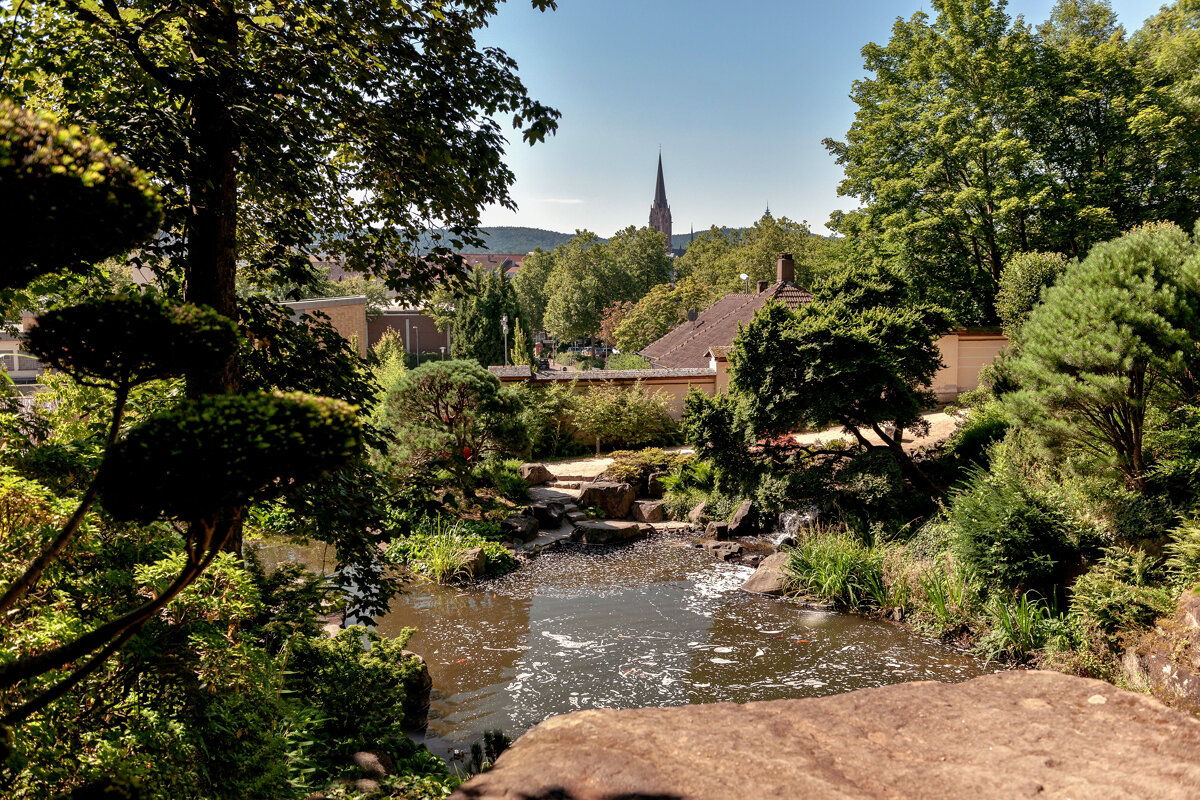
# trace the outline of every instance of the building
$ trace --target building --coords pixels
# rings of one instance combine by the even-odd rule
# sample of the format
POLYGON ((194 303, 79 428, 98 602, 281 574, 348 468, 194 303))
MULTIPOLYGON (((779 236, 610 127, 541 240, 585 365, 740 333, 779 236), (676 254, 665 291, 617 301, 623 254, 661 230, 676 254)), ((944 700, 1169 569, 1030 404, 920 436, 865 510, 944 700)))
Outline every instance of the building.
POLYGON ((661 154, 659 153, 656 184, 654 200, 650 210, 649 226, 662 233, 666 238, 668 253, 674 253, 672 242, 672 216, 669 204, 667 204, 661 154))
POLYGON ((712 360, 709 351, 715 348, 726 349, 731 346, 739 325, 748 325, 755 315, 771 299, 779 300, 792 309, 812 302, 812 293, 795 284, 795 266, 791 254, 783 253, 777 259, 777 281, 769 286, 766 281, 759 282, 754 293, 738 293, 726 295, 694 318, 680 325, 639 352, 657 368, 673 369, 686 368, 709 368, 712 360))

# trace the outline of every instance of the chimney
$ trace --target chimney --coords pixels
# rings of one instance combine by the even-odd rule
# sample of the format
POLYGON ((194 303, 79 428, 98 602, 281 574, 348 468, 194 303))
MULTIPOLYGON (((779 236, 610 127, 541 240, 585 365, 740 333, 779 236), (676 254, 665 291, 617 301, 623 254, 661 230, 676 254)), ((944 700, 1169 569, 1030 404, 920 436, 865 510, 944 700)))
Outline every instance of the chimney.
POLYGON ((791 253, 781 253, 778 255, 777 268, 777 282, 789 284, 793 284, 795 279, 795 269, 793 259, 791 253))
POLYGON ((769 283, 766 281, 757 281, 756 285, 756 289, 759 294, 767 290, 769 283))

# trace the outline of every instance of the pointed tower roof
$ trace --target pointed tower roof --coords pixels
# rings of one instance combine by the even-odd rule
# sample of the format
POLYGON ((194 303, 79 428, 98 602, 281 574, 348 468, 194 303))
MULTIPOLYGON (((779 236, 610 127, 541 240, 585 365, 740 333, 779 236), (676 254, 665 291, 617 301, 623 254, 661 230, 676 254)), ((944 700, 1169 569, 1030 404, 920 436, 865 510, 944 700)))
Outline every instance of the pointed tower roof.
POLYGON ((666 207, 667 204, 661 156, 660 152, 658 160, 658 164, 656 185, 655 196, 653 204, 654 207, 666 207))

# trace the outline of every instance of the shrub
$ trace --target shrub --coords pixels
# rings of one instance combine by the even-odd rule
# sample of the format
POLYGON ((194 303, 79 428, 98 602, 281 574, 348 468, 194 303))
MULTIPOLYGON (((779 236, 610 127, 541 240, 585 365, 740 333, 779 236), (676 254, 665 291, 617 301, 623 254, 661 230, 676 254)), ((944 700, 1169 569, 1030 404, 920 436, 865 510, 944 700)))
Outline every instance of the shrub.
POLYGON ((996 312, 1007 334, 1011 337, 1016 333, 1040 300, 1042 291, 1051 286, 1066 269, 1068 262, 1063 254, 1048 252, 1028 252, 1014 255, 1002 269, 996 301, 996 312))
POLYGON ((605 368, 609 370, 642 370, 651 368, 650 362, 645 358, 635 353, 620 353, 610 356, 605 364, 605 368))
POLYGON ((631 388, 606 382, 590 386, 587 392, 578 398, 575 407, 575 423, 577 431, 585 440, 597 442, 597 452, 602 442, 611 446, 626 447, 666 443, 678 437, 679 425, 671 415, 671 402, 668 394, 663 389, 650 394, 639 379, 631 388))
POLYGON ((985 469, 988 464, 987 451, 991 445, 1003 439, 1010 425, 1010 421, 1004 412, 1001 404, 995 401, 988 401, 980 405, 970 408, 960 420, 956 429, 944 445, 946 455, 950 458, 957 469, 961 469, 971 465, 977 465, 985 469))
POLYGON ((1068 561, 1073 554, 1071 521, 1055 502, 1029 485, 1013 468, 1003 466, 990 472, 974 469, 967 487, 954 495, 948 516, 957 534, 957 551, 964 564, 982 578, 989 586, 1004 591, 1036 591, 1044 597, 1052 597, 1055 585, 1062 581, 1068 561))
POLYGON ((406 566, 414 572, 438 583, 451 582, 464 576, 465 552, 478 546, 484 550, 487 574, 501 574, 517 566, 513 554, 500 542, 502 534, 498 523, 467 520, 449 520, 443 517, 426 517, 420 520, 408 535, 392 541, 385 552, 385 558, 392 563, 406 566))
POLYGON ((1123 632, 1149 627, 1157 618, 1170 615, 1175 609, 1176 591, 1158 585, 1161 571, 1145 553, 1125 547, 1111 547, 1097 566, 1076 580, 1071 589, 1071 616, 1085 629, 1097 631, 1112 646, 1117 646, 1123 632))
POLYGON ((786 572, 792 580, 797 591, 834 602, 840 606, 851 610, 869 608, 882 598, 883 576, 883 554, 881 550, 868 546, 846 530, 817 530, 803 539, 789 555, 786 572))
POLYGON ((1177 583, 1189 588, 1200 582, 1200 520, 1193 519, 1184 522, 1173 530, 1165 550, 1168 557, 1165 565, 1177 583))
POLYGON ((605 471, 605 476, 617 481, 626 482, 643 489, 648 485, 649 474, 660 472, 672 473, 692 459, 689 454, 669 453, 659 448, 646 448, 638 451, 614 451, 611 455, 613 462, 605 471))
POLYGON ((519 468, 523 462, 519 459, 509 459, 491 458, 482 463, 475 473, 476 477, 494 488, 500 496, 514 502, 520 502, 527 501, 530 496, 528 482, 519 474, 519 468))

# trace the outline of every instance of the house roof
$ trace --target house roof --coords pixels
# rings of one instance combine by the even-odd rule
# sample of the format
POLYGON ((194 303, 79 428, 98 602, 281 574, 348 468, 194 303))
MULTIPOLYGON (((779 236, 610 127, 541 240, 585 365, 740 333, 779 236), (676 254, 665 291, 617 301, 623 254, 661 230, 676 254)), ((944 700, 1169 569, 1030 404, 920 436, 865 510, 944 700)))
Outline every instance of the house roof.
POLYGON ((760 293, 727 295, 699 314, 695 321, 685 322, 642 350, 640 354, 650 359, 657 368, 701 368, 709 366, 709 349, 730 347, 740 325, 748 324, 770 299, 777 299, 793 310, 812 301, 812 293, 791 283, 777 282, 760 293))

